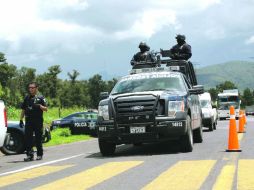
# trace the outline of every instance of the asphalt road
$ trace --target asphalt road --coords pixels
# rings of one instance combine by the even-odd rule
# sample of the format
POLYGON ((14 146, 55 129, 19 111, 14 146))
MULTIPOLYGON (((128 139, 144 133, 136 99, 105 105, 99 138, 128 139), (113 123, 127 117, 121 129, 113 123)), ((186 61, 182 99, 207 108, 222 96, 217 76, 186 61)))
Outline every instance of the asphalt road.
POLYGON ((254 153, 253 149, 254 129, 254 117, 247 117, 246 133, 238 134, 241 152, 225 152, 228 145, 228 132, 229 120, 223 121, 218 121, 217 130, 210 132, 204 129, 204 142, 199 144, 195 144, 193 152, 189 153, 180 153, 177 142, 170 142, 154 144, 148 144, 140 146, 124 145, 118 147, 114 157, 101 157, 96 138, 88 141, 53 147, 45 148, 45 155, 43 161, 23 162, 24 155, 20 155, 8 156, 0 155, 0 189, 46 189, 50 190, 55 189, 75 189, 98 189, 113 190, 158 189, 188 190, 197 189, 219 189, 223 190, 232 189, 254 189, 254 153))

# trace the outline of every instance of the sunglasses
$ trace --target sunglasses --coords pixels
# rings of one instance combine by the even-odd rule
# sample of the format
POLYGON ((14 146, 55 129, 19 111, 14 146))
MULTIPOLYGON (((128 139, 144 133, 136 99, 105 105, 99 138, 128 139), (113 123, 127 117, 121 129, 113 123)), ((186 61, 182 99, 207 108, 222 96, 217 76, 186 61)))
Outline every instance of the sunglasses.
POLYGON ((35 89, 37 87, 29 87, 29 89, 35 89))

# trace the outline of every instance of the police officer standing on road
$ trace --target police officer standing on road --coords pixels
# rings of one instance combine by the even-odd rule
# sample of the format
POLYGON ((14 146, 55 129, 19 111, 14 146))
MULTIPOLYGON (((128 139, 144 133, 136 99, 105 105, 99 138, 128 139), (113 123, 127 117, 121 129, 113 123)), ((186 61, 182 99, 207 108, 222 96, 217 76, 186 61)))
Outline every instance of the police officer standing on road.
MULTIPOLYGON (((184 35, 179 34, 176 36, 177 44, 172 47, 169 51, 169 56, 171 59, 178 60, 187 60, 192 56, 191 47, 190 45, 185 42, 186 37, 184 35)), ((163 57, 163 51, 161 48, 161 53, 163 57)))
POLYGON ((146 62, 155 63, 156 60, 153 54, 149 51, 150 49, 150 47, 144 42, 140 42, 139 46, 138 47, 140 48, 140 52, 136 53, 133 57, 131 61, 131 65, 133 66, 138 62, 146 62))
POLYGON ((44 97, 40 95, 36 95, 38 94, 38 86, 36 82, 31 82, 28 87, 29 93, 25 98, 21 106, 22 112, 21 111, 20 122, 20 127, 24 126, 23 121, 24 115, 25 117, 25 142, 27 158, 24 158, 24 161, 31 161, 34 159, 33 150, 33 133, 35 133, 35 140, 37 152, 37 156, 36 160, 41 160, 43 155, 42 139, 43 127, 43 111, 47 111, 47 107, 46 102, 44 97))

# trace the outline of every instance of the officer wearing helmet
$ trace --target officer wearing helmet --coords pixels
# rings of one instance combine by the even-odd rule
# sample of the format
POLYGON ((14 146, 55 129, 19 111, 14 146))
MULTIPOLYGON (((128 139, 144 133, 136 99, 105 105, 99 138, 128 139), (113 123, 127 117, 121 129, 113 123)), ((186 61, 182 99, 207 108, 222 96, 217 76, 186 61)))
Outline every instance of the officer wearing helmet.
MULTIPOLYGON (((178 60, 187 60, 192 56, 191 47, 190 45, 185 42, 185 38, 186 39, 185 35, 178 34, 176 37, 177 43, 177 44, 172 47, 169 51, 169 56, 171 59, 178 60)), ((163 53, 163 50, 162 51, 163 53)), ((163 57, 163 54, 162 55, 163 57)))
POLYGON ((155 63, 156 60, 153 54, 149 51, 150 49, 150 47, 144 42, 140 42, 139 46, 138 46, 140 50, 140 52, 136 53, 133 57, 131 61, 131 65, 134 66, 136 66, 134 65, 139 63, 137 62, 145 62, 149 64, 154 63, 155 63))

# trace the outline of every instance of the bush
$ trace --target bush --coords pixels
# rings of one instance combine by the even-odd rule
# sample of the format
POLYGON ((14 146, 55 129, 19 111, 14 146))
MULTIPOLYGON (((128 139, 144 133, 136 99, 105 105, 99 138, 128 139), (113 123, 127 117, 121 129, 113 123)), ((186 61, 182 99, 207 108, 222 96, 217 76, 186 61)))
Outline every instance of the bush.
MULTIPOLYGON (((69 128, 65 128, 60 130, 59 129, 55 129, 59 131, 58 133, 60 133, 58 135, 62 137, 67 137, 71 136, 71 132, 69 128)), ((57 131, 56 132, 57 134, 57 131)))

